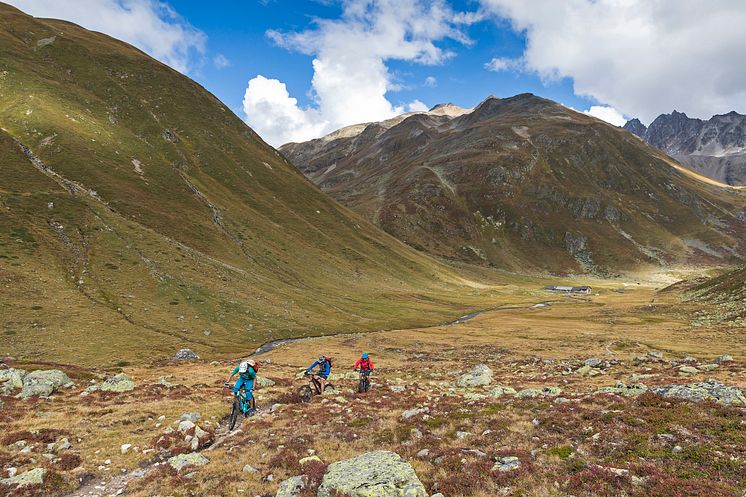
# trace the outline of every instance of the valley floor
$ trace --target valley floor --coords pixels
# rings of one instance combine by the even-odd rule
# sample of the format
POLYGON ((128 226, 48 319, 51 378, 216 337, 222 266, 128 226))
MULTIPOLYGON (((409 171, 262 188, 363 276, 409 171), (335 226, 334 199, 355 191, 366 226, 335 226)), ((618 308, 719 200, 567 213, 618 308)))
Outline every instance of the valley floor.
POLYGON ((313 495, 327 464, 374 450, 393 450, 411 464, 428 492, 448 496, 692 496, 697 495, 742 497, 746 489, 746 406, 666 397, 666 385, 701 383, 746 388, 746 328, 690 327, 689 312, 674 294, 647 287, 608 285, 586 299, 542 295, 547 303, 514 304, 478 315, 462 323, 438 327, 308 339, 285 344, 259 357, 260 375, 275 384, 256 389, 260 412, 229 434, 224 423, 232 401, 222 386, 234 361, 166 362, 122 369, 138 384, 132 391, 81 394, 91 380, 109 377, 120 370, 65 368, 77 386, 57 391, 51 398, 24 401, 3 395, 0 459, 3 479, 11 466, 21 472, 35 468, 47 469, 42 486, 0 487, 14 495, 107 495, 120 493, 133 496, 206 495, 275 495, 281 481, 305 473, 310 484, 303 495, 313 495), (310 404, 299 404, 294 393, 304 382, 297 375, 321 353, 333 356, 336 393, 314 398, 310 404), (356 378, 351 366, 362 351, 369 352, 376 366, 371 393, 355 394, 356 378), (493 371, 488 386, 458 386, 459 378, 480 363, 493 371), (177 471, 165 461, 176 454, 198 452, 210 462, 177 471), (732 361, 714 361, 723 354, 734 356, 732 361), (190 418, 197 427, 179 421, 190 418))

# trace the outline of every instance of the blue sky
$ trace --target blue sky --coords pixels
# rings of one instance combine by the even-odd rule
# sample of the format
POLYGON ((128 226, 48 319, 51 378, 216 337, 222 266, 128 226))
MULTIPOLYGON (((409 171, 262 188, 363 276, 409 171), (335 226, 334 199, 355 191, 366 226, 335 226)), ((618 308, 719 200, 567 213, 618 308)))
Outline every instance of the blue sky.
POLYGON ((350 124, 384 119, 405 111, 421 110, 446 101, 470 108, 489 95, 503 97, 525 92, 538 94, 620 126, 630 116, 649 124, 657 115, 677 110, 702 119, 734 110, 746 113, 746 64, 739 63, 746 52, 746 3, 741 0, 562 0, 130 0, 5 0, 32 15, 65 19, 129 42, 196 80, 222 100, 272 145, 314 138, 350 124))
MULTIPOLYGON (((313 57, 280 47, 266 36, 267 30, 299 31, 313 27, 314 18, 338 19, 342 11, 341 4, 310 1, 257 1, 226 2, 218 9, 200 0, 178 0, 170 3, 185 19, 208 36, 206 60, 190 74, 235 111, 242 112, 242 102, 248 80, 259 74, 285 82, 289 92, 303 106, 314 105, 309 95, 313 73, 311 62, 313 57), (230 61, 230 67, 217 69, 211 59, 220 53, 230 61)), ((438 45, 456 52, 454 57, 438 65, 425 65, 404 61, 391 61, 386 64, 404 89, 390 92, 388 98, 395 104, 405 104, 417 99, 429 106, 444 102, 451 102, 464 107, 472 107, 491 94, 500 97, 526 92, 536 93, 579 109, 587 109, 596 100, 574 96, 570 77, 544 86, 537 74, 486 71, 484 64, 496 57, 519 57, 525 48, 525 37, 511 30, 508 24, 486 20, 475 24, 465 31, 474 43, 468 47, 448 39, 438 45), (436 86, 428 86, 424 83, 429 76, 436 79, 436 86)), ((474 2, 452 2, 453 10, 475 11, 480 7, 474 2)))

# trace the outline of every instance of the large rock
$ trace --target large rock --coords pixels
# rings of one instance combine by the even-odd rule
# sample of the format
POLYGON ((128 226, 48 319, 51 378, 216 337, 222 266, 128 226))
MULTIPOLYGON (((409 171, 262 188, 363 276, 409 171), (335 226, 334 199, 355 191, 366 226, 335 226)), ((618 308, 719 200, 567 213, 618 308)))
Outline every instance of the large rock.
POLYGON ((41 370, 34 371, 26 375, 23 379, 23 389, 18 397, 23 399, 27 399, 34 396, 46 397, 52 394, 58 388, 63 386, 67 387, 73 385, 69 377, 63 372, 59 370, 41 370))
POLYGON ((209 459, 198 453, 189 453, 187 454, 179 454, 168 459, 168 464, 176 470, 179 471, 188 466, 203 466, 209 463, 209 459))
POLYGON ((679 385, 670 385, 653 388, 653 392, 665 398, 679 398, 692 401, 712 400, 725 405, 746 406, 746 389, 742 389, 725 385, 720 383, 715 380, 708 380, 702 383, 698 383, 679 385))
POLYGON ((337 462, 330 465, 317 492, 318 497, 331 497, 335 493, 349 497, 428 497, 427 493, 412 467, 395 453, 387 451, 375 451, 350 459, 337 462))
POLYGON ((524 389, 520 391, 516 394, 516 397, 521 398, 554 397, 559 396, 562 390, 558 387, 551 386, 547 386, 540 389, 536 388, 530 388, 524 389))
POLYGON ((282 482, 277 490, 276 497, 297 497, 300 493, 306 486, 306 476, 304 475, 292 477, 282 482))
POLYGON ((23 380, 27 373, 25 370, 11 368, 9 369, 0 370, 0 394, 5 395, 9 395, 14 390, 23 388, 23 380))
POLYGON ((195 352, 187 348, 185 348, 180 350, 175 354, 174 358, 177 360, 195 360, 200 358, 195 352))
POLYGON ((136 386, 135 382, 127 375, 123 373, 120 373, 104 381, 99 387, 101 391, 122 392, 133 390, 136 386))
POLYGON ((598 393, 606 393, 620 395, 630 397, 634 397, 639 395, 648 391, 648 387, 642 383, 629 384, 619 381, 614 386, 602 387, 597 390, 598 393))
POLYGON ((471 387, 489 385, 492 381, 493 372, 489 367, 483 364, 479 364, 473 368, 467 373, 459 378, 457 381, 457 385, 463 387, 471 387))
POLYGON ((19 487, 23 487, 33 485, 39 485, 43 484, 44 478, 47 472, 47 470, 43 468, 34 468, 34 469, 18 474, 6 479, 0 480, 3 485, 19 487))

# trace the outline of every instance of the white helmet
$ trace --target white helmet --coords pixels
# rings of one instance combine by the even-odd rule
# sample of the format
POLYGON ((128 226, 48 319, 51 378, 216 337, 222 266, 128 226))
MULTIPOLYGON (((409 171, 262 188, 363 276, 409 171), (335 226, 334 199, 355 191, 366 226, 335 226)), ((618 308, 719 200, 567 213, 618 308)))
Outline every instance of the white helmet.
POLYGON ((249 367, 249 363, 245 361, 240 363, 239 370, 240 373, 245 373, 247 372, 249 367))

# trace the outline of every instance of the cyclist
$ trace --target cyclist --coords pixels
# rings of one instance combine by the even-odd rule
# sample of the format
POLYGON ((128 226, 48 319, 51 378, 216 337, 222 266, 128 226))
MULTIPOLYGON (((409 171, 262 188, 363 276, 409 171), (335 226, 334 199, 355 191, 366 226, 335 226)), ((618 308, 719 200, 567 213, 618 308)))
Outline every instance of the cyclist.
POLYGON ((233 377, 237 374, 239 374, 239 378, 233 386, 233 392, 236 396, 242 388, 245 390, 246 396, 250 403, 252 411, 255 409, 255 400, 253 396, 253 390, 258 368, 256 363, 253 359, 249 359, 241 362, 232 372, 225 385, 226 387, 230 388, 230 383, 233 377))
POLYGON ((371 372, 374 368, 373 364, 369 357, 369 353, 363 353, 360 359, 356 362, 354 366, 354 370, 359 370, 363 372, 371 372))
POLYGON ((327 380, 331 372, 332 363, 331 359, 327 356, 322 355, 306 370, 305 374, 309 375, 314 368, 318 367, 319 371, 315 374, 320 378, 320 393, 324 391, 327 380))

